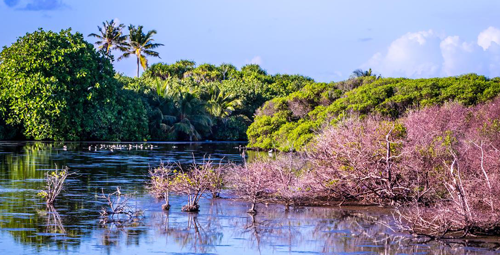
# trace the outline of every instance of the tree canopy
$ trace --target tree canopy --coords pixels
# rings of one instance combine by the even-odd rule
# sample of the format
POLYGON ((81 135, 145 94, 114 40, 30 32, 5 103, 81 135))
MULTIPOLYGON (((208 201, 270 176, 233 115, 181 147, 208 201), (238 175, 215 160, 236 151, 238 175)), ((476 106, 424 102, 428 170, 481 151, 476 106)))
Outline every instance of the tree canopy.
POLYGON ((111 21, 104 23, 99 33, 90 35, 98 38, 97 50, 79 34, 66 29, 58 33, 41 29, 21 37, 9 47, 4 47, 0 55, 0 139, 12 138, 46 140, 244 140, 248 138, 250 147, 266 149, 297 150, 303 149, 323 126, 333 125, 347 116, 381 115, 393 119, 400 118, 410 109, 442 104, 448 101, 456 101, 466 105, 473 105, 491 99, 500 93, 500 79, 471 74, 455 77, 424 79, 382 78, 371 71, 356 70, 348 80, 328 83, 318 83, 306 76, 282 74, 269 74, 259 65, 251 64, 238 68, 230 64, 197 64, 190 60, 180 60, 174 63, 158 63, 148 66, 146 56, 159 56, 153 49, 161 45, 152 40, 157 31, 143 32, 143 26, 129 26, 130 35, 122 35, 123 25, 111 21), (111 63, 110 53, 112 49, 125 50, 124 57, 135 55, 145 70, 141 77, 134 78, 116 74, 111 63))
POLYGON ((95 44, 98 46, 99 50, 102 50, 108 56, 112 59, 111 50, 117 50, 125 51, 127 48, 127 43, 126 41, 128 36, 124 34, 122 30, 126 27, 122 24, 118 24, 113 20, 109 21, 103 22, 103 27, 98 26, 99 34, 93 33, 89 34, 89 37, 94 37, 98 39, 95 44))
POLYGON ((120 91, 120 85, 114 78, 115 72, 108 58, 96 51, 92 45, 84 40, 83 35, 66 30, 57 33, 40 29, 32 33, 26 34, 9 47, 5 47, 0 54, 0 113, 7 125, 18 127, 26 138, 41 140, 83 140, 90 139, 103 140, 112 138, 112 127, 116 122, 116 114, 120 107, 117 103, 117 97, 120 91))

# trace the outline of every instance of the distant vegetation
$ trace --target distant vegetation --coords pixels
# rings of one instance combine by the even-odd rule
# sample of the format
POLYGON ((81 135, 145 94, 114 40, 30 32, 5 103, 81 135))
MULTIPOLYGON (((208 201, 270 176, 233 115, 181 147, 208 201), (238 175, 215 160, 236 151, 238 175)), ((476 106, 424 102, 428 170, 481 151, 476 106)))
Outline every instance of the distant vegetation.
POLYGON ((408 112, 404 117, 394 120, 389 116, 347 117, 321 130, 303 152, 278 154, 273 157, 263 157, 238 165, 229 164, 219 165, 208 162, 196 165, 185 172, 162 166, 150 172, 151 180, 149 187, 152 194, 167 201, 163 208, 168 208, 168 191, 188 195, 188 205, 182 209, 188 211, 198 211, 198 201, 204 193, 212 193, 212 198, 216 198, 219 191, 224 187, 236 197, 249 202, 251 207, 248 213, 254 214, 263 209, 259 204, 282 203, 288 211, 290 207, 338 204, 392 206, 394 210, 396 228, 415 234, 425 235, 435 238, 452 238, 457 236, 500 235, 500 212, 498 208, 500 201, 500 96, 488 102, 469 107, 453 102, 408 112))
POLYGON ((85 40, 83 35, 66 30, 57 33, 49 31, 39 30, 21 37, 12 45, 4 48, 0 54, 0 139, 69 140, 102 140, 125 141, 160 140, 246 140, 246 130, 253 120, 255 111, 268 100, 285 96, 314 81, 309 78, 297 75, 269 75, 257 65, 247 65, 240 69, 228 64, 216 65, 205 64, 197 66, 193 61, 182 60, 172 64, 159 63, 148 67, 146 56, 158 56, 151 49, 161 45, 152 42, 151 37, 156 31, 142 32, 142 26, 129 26, 131 37, 122 34, 121 27, 112 21, 105 23, 100 35, 92 34, 97 39, 98 50, 85 40), (123 51, 121 58, 136 53, 138 64, 147 69, 139 79, 116 74, 111 63, 114 59, 112 50, 123 51))
POLYGON ((172 64, 160 63, 149 65, 147 57, 159 57, 159 53, 153 50, 163 45, 154 41, 155 30, 146 31, 142 26, 129 25, 127 34, 123 31, 126 27, 113 21, 104 22, 98 33, 88 35, 97 39, 95 47, 86 42, 82 34, 64 30, 58 33, 41 30, 26 34, 0 53, 0 139, 141 141, 146 140, 249 140, 249 146, 257 149, 302 150, 323 127, 334 124, 348 116, 382 115, 394 119, 404 116, 408 109, 439 105, 449 101, 456 101, 468 106, 489 100, 500 93, 500 79, 471 74, 458 77, 425 79, 383 78, 371 71, 355 70, 349 80, 333 83, 318 83, 310 78, 299 75, 270 75, 258 65, 250 64, 239 69, 229 64, 214 65, 208 64, 196 65, 194 61, 180 60, 172 64), (137 76, 141 65, 144 70, 142 76, 134 78, 115 73, 112 64, 115 60, 114 53, 118 56, 117 61, 133 55, 137 58, 137 76))

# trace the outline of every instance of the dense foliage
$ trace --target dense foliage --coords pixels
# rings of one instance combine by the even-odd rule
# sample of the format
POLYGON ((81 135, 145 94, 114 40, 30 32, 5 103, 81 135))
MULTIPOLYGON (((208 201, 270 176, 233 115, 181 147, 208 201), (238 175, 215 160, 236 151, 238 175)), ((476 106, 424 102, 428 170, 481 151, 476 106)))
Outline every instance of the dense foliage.
POLYGON ((157 63, 148 68, 141 78, 118 77, 127 87, 140 95, 148 107, 150 138, 154 140, 202 140, 206 139, 221 140, 246 140, 246 131, 254 117, 255 111, 267 101, 273 98, 287 95, 314 81, 309 78, 297 75, 269 75, 257 65, 248 65, 239 70, 228 64, 217 66, 209 64, 203 64, 198 66, 192 61, 182 60, 172 64, 157 63))
POLYGON ((263 149, 276 148, 286 151, 291 150, 300 150, 311 141, 317 131, 326 125, 334 124, 349 115, 358 115, 362 117, 371 114, 386 116, 395 119, 403 116, 408 109, 437 105, 450 101, 456 101, 465 105, 473 105, 492 98, 500 93, 500 84, 498 78, 492 79, 472 74, 456 77, 424 79, 385 78, 371 76, 363 76, 336 83, 324 84, 311 84, 288 96, 274 99, 266 103, 258 112, 255 120, 248 130, 249 146, 263 149))
POLYGON ((499 201, 500 189, 498 182, 500 175, 500 138, 500 110, 499 105, 500 97, 485 104, 469 107, 456 103, 447 103, 442 106, 433 106, 420 110, 410 112, 406 117, 393 121, 370 117, 362 120, 358 118, 341 121, 337 126, 324 129, 307 153, 313 169, 307 180, 317 195, 330 196, 339 199, 353 199, 369 203, 383 204, 388 203, 405 207, 400 212, 405 221, 410 223, 409 230, 415 233, 425 233, 433 236, 452 235, 456 232, 478 234, 495 233, 500 225, 500 216, 496 207, 499 201))
MULTIPOLYGON (((142 132, 143 128, 139 122, 122 119, 126 117, 121 114, 128 103, 127 96, 120 94, 120 85, 114 78, 114 70, 109 60, 96 51, 92 45, 86 42, 80 33, 72 34, 70 30, 65 30, 58 33, 39 30, 20 38, 9 47, 5 47, 0 55, 0 113, 5 123, 12 127, 16 127, 26 139, 77 140, 108 140, 115 139, 117 129, 124 128, 115 126, 120 125, 125 121, 129 126, 124 129, 136 129, 132 132, 142 132)), ((126 139, 133 139, 142 135, 130 134, 130 137, 120 137, 126 139)), ((128 116, 134 118, 139 112, 128 116)))
MULTIPOLYGON (((9 47, 4 47, 0 55, 0 139, 71 140, 202 140, 207 139, 230 140, 245 140, 247 128, 253 120, 255 110, 265 102, 275 97, 285 96, 314 81, 306 77, 295 75, 269 75, 257 65, 248 65, 239 70, 228 64, 217 66, 206 64, 198 66, 192 61, 179 61, 170 65, 161 63, 153 65, 139 78, 131 78, 115 74, 111 63, 112 57, 110 49, 125 49, 137 37, 145 38, 142 45, 161 45, 151 44, 154 31, 143 34, 141 30, 126 36, 121 33, 122 27, 111 22, 100 32, 99 51, 85 41, 81 34, 65 30, 58 33, 40 30, 27 34, 9 47), (123 42, 127 38, 131 41, 123 42)), ((148 47, 143 53, 154 54, 148 47)), ((138 61, 146 63, 145 59, 138 61)))

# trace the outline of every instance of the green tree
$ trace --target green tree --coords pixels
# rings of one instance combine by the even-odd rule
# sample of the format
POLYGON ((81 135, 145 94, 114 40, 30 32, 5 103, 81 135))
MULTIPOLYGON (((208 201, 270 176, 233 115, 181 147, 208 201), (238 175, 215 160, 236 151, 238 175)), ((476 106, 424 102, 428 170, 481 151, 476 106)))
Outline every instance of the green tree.
POLYGON ((237 98, 235 94, 222 90, 220 86, 216 83, 211 83, 206 86, 206 90, 208 94, 209 98, 207 102, 207 108, 209 113, 216 118, 219 118, 223 120, 231 115, 231 113, 235 111, 237 107, 242 106, 242 99, 237 98))
POLYGON ((117 49, 123 51, 127 50, 127 35, 124 35, 122 31, 126 26, 122 24, 118 24, 113 20, 103 22, 103 27, 98 26, 99 34, 92 33, 87 36, 94 37, 98 39, 95 43, 101 51, 102 50, 108 56, 112 59, 111 50, 117 49))
POLYGON ((237 72, 237 68, 233 65, 232 64, 222 63, 218 68, 221 75, 222 80, 226 80, 229 79, 234 78, 234 76, 237 72))
POLYGON ((221 74, 219 69, 214 65, 210 64, 202 64, 191 71, 185 76, 190 77, 191 77, 197 82, 207 82, 220 81, 222 77, 222 74, 221 74))
POLYGON ((185 75, 194 69, 196 64, 192 61, 186 60, 180 60, 175 63, 170 65, 163 63, 157 63, 152 65, 143 73, 143 77, 148 78, 159 78, 164 80, 170 77, 174 78, 183 79, 185 75))
MULTIPOLYGON (((370 76, 377 77, 377 75, 373 73, 371 68, 368 69, 370 70, 364 71, 362 69, 358 69, 354 70, 352 74, 351 73, 351 78, 368 77, 372 77, 370 76)), ((382 77, 379 74, 378 78, 382 77)))
POLYGON ((85 41, 81 33, 72 34, 70 30, 64 30, 58 33, 40 30, 22 36, 9 47, 5 47, 0 54, 0 113, 7 125, 18 126, 26 138, 41 140, 45 139, 64 140, 106 139, 108 128, 114 120, 114 103, 113 99, 119 91, 119 86, 114 77, 114 70, 109 60, 95 50, 93 45, 85 41))
POLYGON ((183 84, 179 84, 174 80, 170 79, 165 81, 164 81, 162 85, 158 85, 157 92, 166 102, 164 108, 167 113, 163 116, 164 122, 168 125, 164 128, 170 133, 174 133, 177 139, 182 139, 184 134, 190 141, 195 140, 199 140, 204 136, 202 135, 211 133, 212 121, 210 114, 206 110, 206 102, 197 97, 200 93, 198 89, 183 84))
POLYGON ((136 27, 130 24, 129 28, 129 34, 127 46, 122 56, 118 60, 134 55, 137 57, 137 77, 139 77, 139 69, 141 65, 145 71, 148 66, 148 61, 146 56, 159 57, 159 53, 152 50, 164 45, 159 43, 154 43, 153 35, 157 34, 156 30, 152 30, 145 33, 143 31, 143 26, 136 27))

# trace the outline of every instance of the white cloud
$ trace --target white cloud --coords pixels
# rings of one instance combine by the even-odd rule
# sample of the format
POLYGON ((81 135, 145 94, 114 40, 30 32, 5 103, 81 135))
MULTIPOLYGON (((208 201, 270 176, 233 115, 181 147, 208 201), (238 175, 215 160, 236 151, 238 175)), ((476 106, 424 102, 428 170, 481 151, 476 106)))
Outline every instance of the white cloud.
POLYGON ((492 41, 493 42, 500 45, 500 30, 494 27, 489 27, 489 28, 480 33, 478 37, 477 44, 483 48, 483 50, 487 50, 491 45, 492 41))
POLYGON ((462 42, 458 36, 448 36, 440 43, 441 53, 443 57, 443 62, 441 72, 441 76, 452 76, 467 73, 487 74, 487 69, 485 65, 486 57, 480 46, 474 43, 462 42))
POLYGON ((431 30, 414 33, 408 33, 392 42, 385 54, 379 52, 372 57, 367 63, 363 65, 364 70, 371 67, 386 76, 423 77, 436 76, 439 72, 441 60, 439 44, 440 40, 438 35, 431 30))
POLYGON ((493 27, 490 27, 479 34, 477 42, 464 42, 457 36, 444 36, 436 33, 431 30, 405 34, 391 43, 386 52, 379 52, 375 54, 365 63, 360 67, 364 69, 373 68, 374 71, 388 77, 409 77, 413 78, 426 77, 451 76, 459 75, 467 73, 476 73, 488 76, 496 76, 500 75, 500 30, 493 27))
POLYGON ((248 61, 249 64, 253 64, 262 65, 263 61, 261 56, 257 56, 253 57, 250 61, 248 61))

